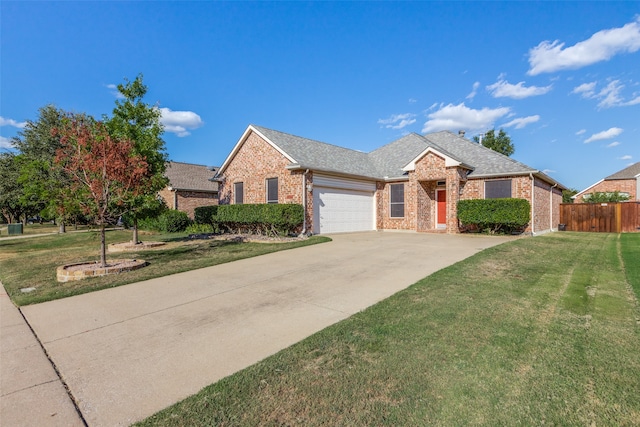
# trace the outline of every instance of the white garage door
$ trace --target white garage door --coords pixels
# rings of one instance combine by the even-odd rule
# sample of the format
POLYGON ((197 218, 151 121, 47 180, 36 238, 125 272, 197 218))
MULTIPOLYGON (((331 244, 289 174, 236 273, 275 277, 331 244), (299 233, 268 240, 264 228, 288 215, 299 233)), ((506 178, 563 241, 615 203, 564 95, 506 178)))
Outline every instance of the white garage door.
POLYGON ((348 180, 335 180, 330 181, 314 176, 313 202, 314 206, 314 233, 318 234, 342 232, 367 231, 375 229, 374 196, 375 184, 371 183, 348 180), (332 185, 332 187, 327 187, 319 184, 332 185), (353 188, 336 188, 341 186, 353 188))

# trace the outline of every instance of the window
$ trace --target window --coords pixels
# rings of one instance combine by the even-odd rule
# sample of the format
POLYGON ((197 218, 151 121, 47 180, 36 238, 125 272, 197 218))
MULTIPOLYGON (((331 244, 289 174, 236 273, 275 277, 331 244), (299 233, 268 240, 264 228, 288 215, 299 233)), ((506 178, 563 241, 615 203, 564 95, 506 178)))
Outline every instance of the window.
POLYGON ((485 199, 504 198, 511 198, 511 181, 510 179, 505 180, 485 181, 485 199))
POLYGON ((243 195, 244 197, 243 190, 243 182, 236 182, 238 183, 234 183, 234 203, 237 204, 243 204, 243 195))
POLYGON ((271 203, 276 204, 278 203, 278 178, 270 178, 266 180, 266 199, 267 203, 271 203))
POLYGON ((403 183, 399 184, 390 184, 390 217, 404 217, 404 184, 403 183))

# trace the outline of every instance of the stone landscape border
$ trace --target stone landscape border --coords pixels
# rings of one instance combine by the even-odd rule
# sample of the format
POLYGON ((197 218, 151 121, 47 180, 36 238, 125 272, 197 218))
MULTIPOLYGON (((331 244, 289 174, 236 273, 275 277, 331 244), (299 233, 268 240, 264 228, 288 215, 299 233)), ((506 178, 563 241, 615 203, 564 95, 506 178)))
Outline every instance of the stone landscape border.
POLYGON ((58 282, 67 282, 80 280, 91 277, 96 277, 136 270, 147 265, 146 260, 128 259, 118 259, 116 260, 111 260, 107 263, 107 267, 100 267, 98 262, 87 262, 64 265, 57 268, 57 278, 58 282))

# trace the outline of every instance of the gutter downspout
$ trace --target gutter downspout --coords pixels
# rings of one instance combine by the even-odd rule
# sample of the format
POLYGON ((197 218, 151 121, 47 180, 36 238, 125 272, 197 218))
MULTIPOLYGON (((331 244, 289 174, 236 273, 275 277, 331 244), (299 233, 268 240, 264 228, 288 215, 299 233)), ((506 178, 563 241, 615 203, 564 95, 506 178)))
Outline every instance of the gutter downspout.
POLYGON ((533 177, 533 173, 530 173, 529 176, 531 180, 531 231, 532 235, 535 235, 535 178, 533 177))
POLYGON ((303 215, 303 229, 301 235, 305 235, 307 231, 307 222, 306 218, 307 214, 307 199, 306 176, 309 171, 309 169, 305 169, 307 170, 302 174, 302 193, 303 215))
POLYGON ((551 187, 550 192, 550 231, 553 231, 553 190, 558 184, 556 183, 551 187))

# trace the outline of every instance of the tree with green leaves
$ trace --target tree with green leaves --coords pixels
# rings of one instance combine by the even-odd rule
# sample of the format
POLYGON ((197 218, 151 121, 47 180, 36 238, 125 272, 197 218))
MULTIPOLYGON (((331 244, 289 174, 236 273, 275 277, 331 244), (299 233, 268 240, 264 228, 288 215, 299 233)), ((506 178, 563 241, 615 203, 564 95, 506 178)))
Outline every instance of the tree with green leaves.
POLYGON ((494 129, 487 131, 483 136, 474 136, 473 139, 476 143, 480 143, 484 146, 507 156, 511 156, 515 151, 515 147, 511 140, 510 136, 502 129, 500 129, 497 136, 494 129))
POLYGON ((586 203, 614 203, 621 202, 629 200, 629 195, 620 193, 618 190, 613 192, 595 192, 591 194, 583 196, 583 201, 586 203))
POLYGON ((574 203, 573 195, 574 197, 578 192, 578 190, 574 189, 567 189, 562 191, 562 195, 563 199, 562 203, 574 203))
POLYGON ((11 141, 14 147, 20 152, 17 158, 20 170, 18 181, 22 188, 21 202, 32 215, 39 214, 56 219, 59 223, 61 232, 65 232, 65 223, 78 215, 79 211, 76 203, 64 189, 68 186, 69 180, 68 176, 54 164, 55 153, 60 147, 60 138, 53 131, 61 126, 64 112, 53 105, 46 105, 38 110, 38 118, 34 121, 28 120, 25 127, 11 141))
POLYGON ((17 156, 10 152, 2 152, 0 155, 0 212, 7 223, 11 223, 18 222, 20 218, 25 212, 21 199, 23 194, 22 186, 18 183, 18 179, 20 172, 17 156))
POLYGON ((138 244, 138 220, 159 213, 164 204, 158 198, 158 192, 168 185, 168 179, 165 174, 168 157, 165 150, 165 143, 161 137, 164 131, 163 126, 160 122, 161 113, 158 108, 142 101, 148 89, 143 83, 143 77, 140 73, 132 82, 127 79, 116 87, 123 98, 116 100, 112 118, 104 118, 107 129, 114 138, 131 140, 134 145, 133 153, 144 157, 150 168, 151 177, 147 189, 130 201, 129 213, 133 222, 133 243, 138 244))

